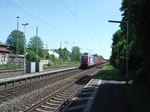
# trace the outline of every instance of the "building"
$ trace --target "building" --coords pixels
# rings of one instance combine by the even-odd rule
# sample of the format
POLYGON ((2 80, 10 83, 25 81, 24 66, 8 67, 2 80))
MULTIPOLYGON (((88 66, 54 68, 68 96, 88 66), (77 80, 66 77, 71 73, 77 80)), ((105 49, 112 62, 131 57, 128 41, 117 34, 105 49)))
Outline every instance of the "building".
POLYGON ((48 59, 41 59, 40 62, 42 62, 43 65, 48 64, 50 64, 50 60, 48 59))
POLYGON ((9 54, 9 58, 8 63, 11 64, 18 64, 16 63, 21 64, 23 64, 24 60, 24 55, 21 55, 17 54, 19 55, 13 54, 9 54), (17 60, 18 60, 18 61, 17 62, 17 60))
POLYGON ((55 52, 55 49, 44 49, 45 54, 46 53, 49 53, 51 55, 52 54, 57 58, 59 58, 59 54, 55 52))
POLYGON ((0 65, 5 64, 7 64, 9 59, 9 52, 7 48, 8 46, 5 44, 1 42, 0 43, 0 65))
MULTIPOLYGON (((52 50, 48 49, 44 49, 44 50, 45 53, 49 53, 51 56, 53 54, 55 57, 56 58, 58 59, 59 58, 59 54, 53 51, 56 49, 50 49, 52 50)), ((46 59, 41 59, 40 61, 44 64, 42 65, 46 64, 48 64, 52 63, 52 60, 46 59)))

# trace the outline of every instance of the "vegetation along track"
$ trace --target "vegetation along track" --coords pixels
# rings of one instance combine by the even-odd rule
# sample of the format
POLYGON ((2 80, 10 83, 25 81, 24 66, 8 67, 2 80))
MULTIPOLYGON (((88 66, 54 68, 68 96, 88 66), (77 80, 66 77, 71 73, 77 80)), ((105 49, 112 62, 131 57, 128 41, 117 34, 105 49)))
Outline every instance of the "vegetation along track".
POLYGON ((64 85, 66 86, 61 87, 56 91, 48 96, 42 100, 37 102, 36 104, 32 105, 25 110, 25 112, 52 112, 50 111, 54 112, 59 111, 69 102, 71 98, 80 93, 81 90, 86 83, 98 72, 98 69, 94 68, 92 69, 90 69, 83 73, 82 75, 78 76, 78 79, 74 80, 75 78, 70 81, 69 82, 64 85))
POLYGON ((75 70, 68 71, 61 73, 62 72, 58 73, 55 73, 51 75, 48 76, 50 77, 45 78, 35 81, 19 85, 8 89, 2 90, 0 92, 0 103, 1 103, 8 100, 9 99, 13 98, 22 94, 35 90, 43 87, 49 84, 51 84, 60 80, 73 76, 73 75, 81 72, 81 70, 77 69, 75 70))

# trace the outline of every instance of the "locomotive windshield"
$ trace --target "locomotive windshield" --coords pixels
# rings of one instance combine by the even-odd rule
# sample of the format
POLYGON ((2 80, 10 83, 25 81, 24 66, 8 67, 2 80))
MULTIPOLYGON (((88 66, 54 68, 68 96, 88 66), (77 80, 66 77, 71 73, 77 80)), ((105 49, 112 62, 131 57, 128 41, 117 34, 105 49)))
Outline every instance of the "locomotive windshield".
POLYGON ((83 61, 85 61, 89 58, 86 56, 82 56, 81 59, 83 61))

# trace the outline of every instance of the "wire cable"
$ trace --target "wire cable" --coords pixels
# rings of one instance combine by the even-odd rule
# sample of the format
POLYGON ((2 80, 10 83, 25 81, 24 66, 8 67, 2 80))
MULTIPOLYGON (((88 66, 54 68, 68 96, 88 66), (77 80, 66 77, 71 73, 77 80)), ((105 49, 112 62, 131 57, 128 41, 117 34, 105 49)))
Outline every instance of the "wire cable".
POLYGON ((14 6, 18 8, 27 13, 41 22, 45 23, 46 24, 53 29, 53 30, 58 31, 56 28, 47 22, 36 16, 31 13, 23 8, 14 3, 9 0, 6 1, 8 2, 14 6))
MULTIPOLYGON (((89 31, 80 22, 77 17, 73 13, 68 6, 63 0, 60 0, 64 5, 70 13, 73 16, 77 23, 82 27, 82 29, 84 29, 87 32, 89 31)), ((77 4, 76 4, 76 7, 77 7, 77 4)), ((77 2, 76 3, 77 3, 77 2)))

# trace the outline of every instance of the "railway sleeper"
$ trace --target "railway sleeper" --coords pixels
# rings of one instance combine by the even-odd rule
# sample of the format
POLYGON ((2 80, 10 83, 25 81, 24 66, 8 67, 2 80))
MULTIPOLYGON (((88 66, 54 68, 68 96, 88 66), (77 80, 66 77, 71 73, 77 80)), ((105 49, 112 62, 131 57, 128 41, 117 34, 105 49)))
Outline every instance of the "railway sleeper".
POLYGON ((47 104, 43 104, 43 105, 40 106, 42 107, 50 109, 53 109, 53 107, 51 107, 51 106, 47 104))
POLYGON ((53 111, 58 107, 55 107, 47 108, 43 106, 41 106, 37 108, 43 110, 48 111, 53 111))
POLYGON ((47 104, 52 105, 60 105, 60 103, 64 103, 59 101, 53 100, 49 100, 51 101, 47 102, 47 104))
POLYGON ((70 96, 59 95, 55 96, 59 98, 68 99, 69 97, 70 96))
POLYGON ((55 100, 60 101, 65 101, 67 99, 62 97, 61 98, 57 97, 56 97, 54 97, 55 100))
POLYGON ((41 112, 54 112, 52 111, 47 111, 37 108, 36 107, 36 111, 41 112))
POLYGON ((59 96, 66 97, 70 96, 71 94, 72 93, 65 94, 67 93, 61 93, 63 94, 59 94, 59 96))
POLYGON ((71 92, 67 90, 65 91, 64 91, 58 94, 61 95, 66 95, 66 96, 70 94, 71 92))

